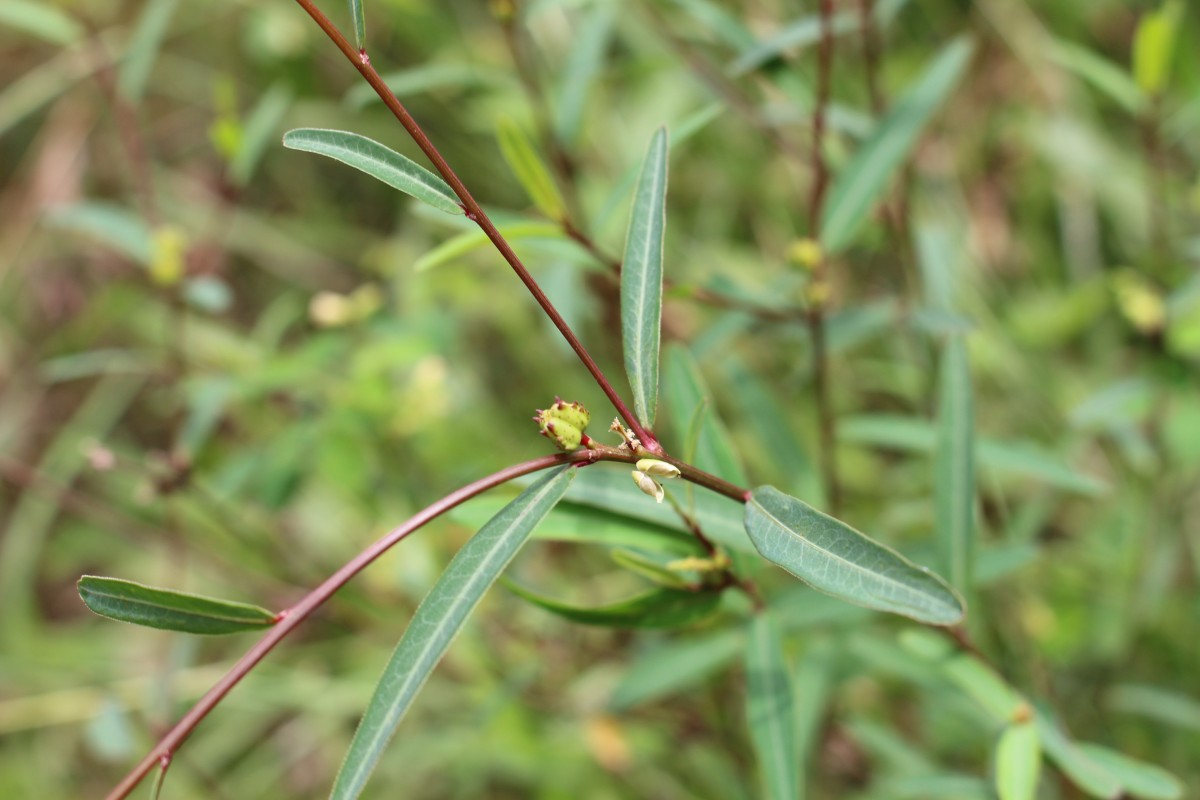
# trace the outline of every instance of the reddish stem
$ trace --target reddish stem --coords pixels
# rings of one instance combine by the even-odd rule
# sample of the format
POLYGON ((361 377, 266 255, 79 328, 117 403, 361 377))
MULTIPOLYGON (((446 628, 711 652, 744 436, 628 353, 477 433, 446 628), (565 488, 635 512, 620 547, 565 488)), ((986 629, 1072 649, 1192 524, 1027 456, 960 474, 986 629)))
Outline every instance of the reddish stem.
POLYGON ((591 451, 581 450, 571 453, 545 456, 508 467, 465 486, 433 503, 381 538, 359 554, 293 606, 278 615, 278 621, 191 709, 125 777, 107 796, 108 800, 124 799, 148 773, 177 750, 199 724, 228 693, 283 639, 352 578, 406 536, 465 501, 491 488, 526 474, 564 464, 587 464, 601 459, 591 451))
POLYGON ((367 58, 362 57, 311 0, 296 0, 371 86, 458 197, 467 217, 477 224, 511 267, 569 344, 625 422, 636 434, 646 448, 657 455, 662 449, 656 438, 641 425, 610 383, 592 357, 560 314, 480 205, 404 106, 391 91, 367 58))
MULTIPOLYGON (((368 547, 293 606, 276 614, 276 623, 188 712, 122 780, 107 796, 107 800, 120 800, 128 795, 148 773, 173 755, 199 724, 244 677, 279 643, 351 579, 402 539, 447 511, 487 490, 526 474, 565 464, 584 466, 600 461, 634 462, 639 456, 610 448, 580 450, 541 457, 508 467, 465 486, 431 504, 368 547)), ((685 464, 669 459, 680 467, 684 478, 743 502, 748 498, 749 492, 685 464)))

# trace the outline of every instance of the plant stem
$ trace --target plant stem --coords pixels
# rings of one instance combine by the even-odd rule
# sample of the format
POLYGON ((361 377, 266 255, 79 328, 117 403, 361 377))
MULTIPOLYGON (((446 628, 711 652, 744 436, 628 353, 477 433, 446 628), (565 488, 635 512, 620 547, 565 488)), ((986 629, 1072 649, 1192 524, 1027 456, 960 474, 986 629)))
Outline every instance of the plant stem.
MULTIPOLYGON (((836 450, 836 421, 830 397, 829 363, 824 320, 824 309, 829 289, 826 260, 823 254, 812 270, 812 292, 807 317, 812 353, 814 384, 818 417, 821 473, 831 512, 835 517, 840 513, 841 493, 837 475, 836 450)), ((812 238, 819 238, 821 213, 829 180, 829 170, 824 156, 823 145, 827 109, 830 101, 833 48, 833 0, 820 0, 821 36, 818 51, 817 92, 813 114, 811 150, 813 181, 809 202, 809 231, 812 238)))
MULTIPOLYGON (((601 461, 635 462, 639 455, 605 447, 598 449, 585 449, 540 457, 505 468, 465 486, 433 503, 369 546, 290 608, 278 614, 276 623, 187 713, 123 779, 107 796, 107 800, 120 800, 126 797, 154 767, 169 760, 199 724, 250 671, 294 629, 302 623, 351 579, 404 538, 439 516, 483 492, 521 476, 557 466, 569 464, 584 466, 601 461)), ((687 464, 665 458, 678 466, 686 479, 741 501, 748 499, 748 492, 687 464)))
POLYGON ((458 197, 467 217, 477 224, 514 271, 568 343, 625 422, 635 433, 646 448, 655 454, 661 453, 661 446, 655 437, 642 426, 605 376, 595 361, 523 264, 510 245, 419 125, 382 79, 366 57, 353 47, 311 0, 296 0, 371 86, 458 197))
POLYGON ((279 614, 278 621, 189 711, 158 743, 145 757, 107 796, 108 800, 119 800, 126 797, 146 775, 166 757, 172 756, 198 725, 215 707, 279 642, 304 621, 346 583, 402 539, 444 513, 489 489, 526 474, 565 464, 588 464, 600 459, 590 451, 580 450, 572 453, 545 456, 508 467, 465 486, 433 503, 369 546, 308 594, 295 605, 279 614))
MULTIPOLYGON (((705 472, 686 462, 665 453, 657 453, 654 457, 672 464, 680 470, 682 478, 717 493, 743 503, 749 499, 750 491, 709 473, 705 472)), ((650 453, 643 453, 638 457, 650 456, 650 453)))
POLYGON ((881 116, 885 106, 885 102, 879 86, 878 74, 879 70, 880 50, 878 30, 874 21, 875 0, 859 0, 860 22, 865 79, 872 111, 876 118, 881 116))

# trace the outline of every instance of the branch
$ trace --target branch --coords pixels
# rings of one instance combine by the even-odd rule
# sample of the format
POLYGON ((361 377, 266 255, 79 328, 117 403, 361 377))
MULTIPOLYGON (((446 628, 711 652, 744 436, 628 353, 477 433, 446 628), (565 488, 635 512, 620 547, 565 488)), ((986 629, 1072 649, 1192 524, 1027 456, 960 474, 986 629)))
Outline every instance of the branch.
POLYGON ((477 224, 514 271, 571 347, 623 419, 648 449, 656 454, 661 452, 661 446, 653 435, 644 429, 605 376, 595 361, 528 271, 510 245, 419 125, 378 74, 364 53, 360 54, 341 34, 326 16, 309 0, 296 0, 371 86, 458 197, 467 217, 477 224))
MULTIPOLYGON (((492 488, 527 474, 565 464, 584 466, 601 461, 635 462, 640 455, 619 451, 615 448, 579 450, 541 457, 508 467, 465 486, 431 504, 361 552, 292 607, 280 613, 276 623, 187 713, 123 779, 107 796, 107 800, 122 800, 156 767, 168 762, 200 723, 249 672, 289 634, 355 576, 405 537, 462 503, 492 488)), ((743 502, 748 496, 748 492, 683 462, 667 458, 681 468, 683 478, 743 502)))
POLYGON ((125 777, 107 796, 107 800, 119 800, 126 797, 149 772, 173 755, 199 724, 221 701, 279 642, 304 621, 346 583, 402 539, 449 510, 489 489, 526 474, 565 464, 588 464, 600 459, 587 449, 570 453, 545 456, 508 467, 465 486, 433 503, 372 544, 308 594, 297 604, 279 614, 279 620, 191 709, 125 777))

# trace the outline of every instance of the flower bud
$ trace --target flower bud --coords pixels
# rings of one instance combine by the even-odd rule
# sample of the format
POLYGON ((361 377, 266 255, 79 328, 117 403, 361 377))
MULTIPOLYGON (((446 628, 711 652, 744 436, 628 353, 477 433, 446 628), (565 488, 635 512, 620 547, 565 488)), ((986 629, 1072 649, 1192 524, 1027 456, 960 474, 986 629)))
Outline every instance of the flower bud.
POLYGON ((679 469, 670 463, 656 459, 640 459, 636 464, 637 470, 649 475, 657 478, 668 479, 677 477, 681 474, 679 469))
POLYGON ((788 251, 788 259, 794 265, 807 271, 814 271, 824 258, 823 250, 819 242, 811 238, 803 238, 793 242, 788 251))
POLYGON ((590 420, 589 412, 578 402, 568 403, 556 398, 555 403, 545 410, 539 409, 533 419, 539 424, 540 433, 553 441, 561 450, 572 451, 590 440, 583 432, 590 420))
POLYGON ((655 497, 656 501, 661 504, 665 495, 665 490, 652 478, 639 470, 635 470, 631 473, 634 481, 642 492, 650 496, 655 497))

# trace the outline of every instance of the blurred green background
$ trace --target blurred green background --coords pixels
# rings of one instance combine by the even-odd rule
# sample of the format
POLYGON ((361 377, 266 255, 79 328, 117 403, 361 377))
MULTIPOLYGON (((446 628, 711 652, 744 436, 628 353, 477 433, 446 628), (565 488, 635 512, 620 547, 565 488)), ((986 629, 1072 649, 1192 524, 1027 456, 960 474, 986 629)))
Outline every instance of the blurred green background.
MULTIPOLYGON (((602 431, 611 409, 497 254, 466 237, 467 221, 428 210, 358 172, 278 145, 289 127, 354 129, 422 161, 402 130, 299 8, 286 2, 0 2, 0 797, 100 796, 254 639, 199 639, 112 623, 89 614, 74 591, 79 575, 100 573, 283 609, 392 525, 461 484, 549 449, 528 416, 556 395, 584 402, 602 431)), ((1134 32, 1151 2, 878 1, 878 106, 887 106, 953 36, 970 34, 977 47, 968 75, 925 133, 880 214, 830 267, 832 374, 845 519, 919 559, 931 552, 934 418, 939 337, 966 326, 976 401, 980 554, 970 629, 1015 686, 1047 703, 1074 733, 1170 769, 1200 797, 1200 226, 1200 15, 1186 5, 1160 76, 1130 70, 1134 32)), ((501 157, 494 130, 505 116, 527 129, 564 183, 574 218, 606 254, 621 253, 633 174, 654 128, 666 123, 673 138, 666 253, 664 441, 678 451, 698 398, 734 444, 747 476, 821 504, 807 332, 799 316, 807 277, 787 256, 806 229, 814 50, 802 35, 817 5, 760 0, 547 0, 518 4, 367 0, 370 57, 498 223, 611 377, 622 376, 616 289, 608 268, 538 214, 501 157)), ((385 756, 368 797, 741 798, 759 791, 744 720, 737 598, 712 623, 681 634, 615 632, 571 626, 496 588, 451 650, 385 756)), ((226 700, 175 758, 164 798, 323 797, 389 651, 441 567, 505 496, 503 490, 416 534, 355 581, 226 700)), ((755 576, 784 620, 808 738, 807 789, 812 798, 987 797, 994 735, 975 707, 896 644, 905 624, 815 596, 775 569, 755 576)), ((581 496, 559 509, 514 566, 522 580, 581 605, 624 596, 639 584, 588 537, 635 537, 647 511, 621 468, 600 464, 629 494, 602 513, 581 496)), ((837 38, 828 154, 836 172, 871 130, 874 112, 856 2, 845 2, 846 30, 837 38)), ((1042 798, 1083 796, 1051 772, 1042 798)), ((348 32, 344 2, 323 7, 348 32)))

